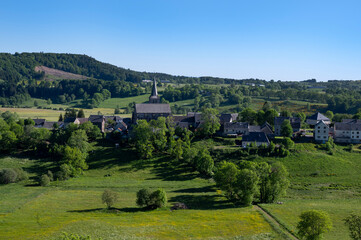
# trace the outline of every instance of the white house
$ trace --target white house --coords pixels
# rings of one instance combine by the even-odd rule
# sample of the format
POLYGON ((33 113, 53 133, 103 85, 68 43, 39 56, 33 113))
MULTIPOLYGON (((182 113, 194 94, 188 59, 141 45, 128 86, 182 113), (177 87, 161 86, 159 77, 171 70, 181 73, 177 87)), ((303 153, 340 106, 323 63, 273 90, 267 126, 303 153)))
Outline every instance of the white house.
POLYGON ((325 121, 321 120, 315 125, 314 132, 314 138, 316 142, 324 143, 328 141, 329 137, 329 134, 330 130, 329 126, 325 121))

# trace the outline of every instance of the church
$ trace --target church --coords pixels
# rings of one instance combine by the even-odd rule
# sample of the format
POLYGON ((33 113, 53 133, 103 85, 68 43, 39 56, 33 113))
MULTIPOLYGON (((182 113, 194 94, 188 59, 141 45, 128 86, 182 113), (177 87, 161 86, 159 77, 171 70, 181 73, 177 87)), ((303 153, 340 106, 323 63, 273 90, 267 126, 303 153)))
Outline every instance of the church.
POLYGON ((153 80, 153 84, 151 96, 149 98, 149 103, 135 104, 135 107, 132 118, 133 123, 136 123, 138 119, 139 120, 143 119, 149 121, 153 119, 157 119, 159 117, 166 117, 171 116, 171 113, 170 104, 160 103, 160 98, 158 95, 157 87, 156 82, 157 81, 153 80))

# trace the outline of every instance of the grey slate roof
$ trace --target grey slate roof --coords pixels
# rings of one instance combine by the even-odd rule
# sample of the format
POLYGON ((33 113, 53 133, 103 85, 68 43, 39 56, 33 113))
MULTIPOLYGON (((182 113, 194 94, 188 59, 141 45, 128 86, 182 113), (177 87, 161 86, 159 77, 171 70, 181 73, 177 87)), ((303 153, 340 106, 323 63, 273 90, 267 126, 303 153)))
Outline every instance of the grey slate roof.
POLYGON ((221 114, 219 118, 220 118, 220 122, 224 123, 227 122, 235 121, 237 119, 238 115, 238 113, 233 113, 231 114, 221 114))
POLYGON ((259 126, 253 125, 249 125, 249 132, 261 132, 261 127, 259 126))
POLYGON ((254 142, 269 143, 269 140, 264 132, 250 132, 249 134, 245 135, 242 137, 242 141, 249 142, 254 142))
POLYGON ((184 116, 173 116, 173 122, 177 123, 178 122, 183 122, 194 123, 195 121, 194 117, 184 116))
POLYGON ((289 120, 293 129, 299 128, 297 129, 301 128, 301 119, 297 117, 275 117, 275 119, 274 124, 277 125, 282 125, 283 121, 285 120, 289 120))
POLYGON ((140 113, 150 113, 148 114, 155 113, 166 113, 171 114, 170 104, 153 103, 149 103, 147 104, 136 104, 135 107, 135 111, 137 114, 140 113))
POLYGON ((33 120, 35 123, 35 125, 43 125, 44 124, 46 120, 44 119, 33 119, 33 120))
POLYGON ((96 122, 103 122, 104 118, 105 119, 104 115, 90 115, 88 120, 93 123, 96 122))
POLYGON ((325 121, 329 121, 331 120, 322 114, 318 112, 316 113, 306 119, 321 121, 321 120, 325 121))
POLYGON ((355 121, 341 122, 336 122, 334 126, 334 129, 337 130, 354 131, 360 130, 361 132, 361 120, 353 120, 355 121))

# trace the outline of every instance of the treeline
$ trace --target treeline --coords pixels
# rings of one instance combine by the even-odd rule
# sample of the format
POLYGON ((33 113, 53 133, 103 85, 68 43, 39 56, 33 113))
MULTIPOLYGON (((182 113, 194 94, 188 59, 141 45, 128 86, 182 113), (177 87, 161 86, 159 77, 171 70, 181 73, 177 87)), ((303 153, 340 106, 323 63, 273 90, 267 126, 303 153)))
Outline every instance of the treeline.
MULTIPOLYGON (((38 157, 47 157, 52 159, 56 167, 54 176, 51 172, 43 173, 48 177, 42 176, 41 179, 45 181, 44 178, 64 180, 79 175, 88 167, 86 161, 89 152, 92 148, 91 143, 101 136, 100 129, 96 126, 89 122, 80 125, 70 124, 64 129, 59 129, 55 123, 53 131, 43 128, 35 128, 33 119, 20 119, 16 113, 11 113, 7 111, 1 114, 0 123, 0 153, 12 153, 23 152, 29 155, 35 155, 38 157)), ((8 181, 1 182, 11 182, 15 179, 13 171, 6 171, 7 176, 9 177, 8 181)))

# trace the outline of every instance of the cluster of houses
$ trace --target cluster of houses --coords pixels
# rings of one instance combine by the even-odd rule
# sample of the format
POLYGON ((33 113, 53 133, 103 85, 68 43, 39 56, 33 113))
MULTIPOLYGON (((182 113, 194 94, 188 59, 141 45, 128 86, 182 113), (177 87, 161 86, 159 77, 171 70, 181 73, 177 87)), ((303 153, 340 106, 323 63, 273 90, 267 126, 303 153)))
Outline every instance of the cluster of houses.
MULTIPOLYGON (((129 118, 121 118, 117 116, 92 115, 88 118, 67 118, 62 122, 49 122, 44 119, 34 119, 35 123, 35 127, 40 127, 49 129, 53 129, 56 123, 59 127, 66 127, 69 123, 81 124, 89 121, 100 128, 102 133, 109 132, 118 132, 122 134, 127 133, 130 126, 138 121, 143 119, 148 121, 162 117, 170 117, 176 127, 184 128, 196 131, 201 125, 203 121, 202 113, 194 112, 190 112, 185 116, 172 116, 170 105, 165 103, 161 103, 155 80, 154 81, 151 95, 149 98, 149 103, 135 104, 135 108, 131 119, 129 118)), ((251 143, 255 143, 257 146, 270 144, 270 140, 276 136, 281 136, 281 128, 282 124, 285 120, 289 121, 293 130, 293 135, 296 136, 304 135, 301 129, 302 120, 297 117, 275 117, 274 122, 274 132, 272 126, 267 122, 260 126, 251 124, 247 122, 238 122, 238 113, 222 114, 219 117, 221 126, 220 130, 217 134, 225 136, 242 136, 242 146, 245 147, 251 143)), ((330 119, 320 113, 316 113, 306 119, 306 123, 314 128, 313 135, 314 140, 319 143, 326 143, 331 136, 337 143, 361 143, 361 120, 349 119, 345 119, 341 122, 331 123, 330 119)))
POLYGON ((98 127, 102 133, 109 132, 118 132, 122 134, 126 134, 128 129, 128 125, 132 122, 130 118, 122 118, 118 116, 91 115, 90 114, 89 118, 85 118, 71 117, 67 118, 63 121, 54 122, 52 121, 46 121, 46 119, 33 119, 35 123, 35 127, 40 128, 45 128, 51 130, 55 128, 56 125, 59 128, 65 128, 71 123, 79 125, 86 122, 90 122, 94 125, 98 127))

